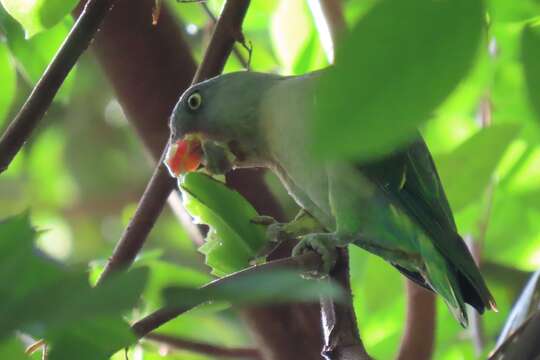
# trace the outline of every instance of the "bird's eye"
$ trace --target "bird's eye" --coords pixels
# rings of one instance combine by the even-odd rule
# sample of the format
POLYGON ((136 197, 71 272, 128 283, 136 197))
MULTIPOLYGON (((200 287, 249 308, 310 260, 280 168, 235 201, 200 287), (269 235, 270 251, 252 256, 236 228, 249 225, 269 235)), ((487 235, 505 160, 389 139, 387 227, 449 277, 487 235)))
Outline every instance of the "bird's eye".
POLYGON ((199 92, 194 92, 188 97, 187 102, 188 105, 191 110, 196 110, 201 106, 202 102, 202 97, 199 92))

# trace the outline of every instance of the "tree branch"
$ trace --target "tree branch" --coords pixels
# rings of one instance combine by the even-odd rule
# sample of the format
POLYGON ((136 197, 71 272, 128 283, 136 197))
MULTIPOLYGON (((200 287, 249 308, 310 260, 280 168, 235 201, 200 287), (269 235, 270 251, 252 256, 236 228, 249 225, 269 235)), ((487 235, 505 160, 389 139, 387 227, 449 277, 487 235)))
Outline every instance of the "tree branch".
MULTIPOLYGON (((242 66, 244 68, 249 70, 250 66, 249 61, 245 59, 241 52, 240 52, 236 46, 233 46, 232 50, 233 54, 237 59, 242 66)), ((204 11, 205 12, 212 23, 213 27, 217 23, 217 19, 215 15, 213 13, 209 6, 206 2, 201 2, 201 5, 204 11)))
POLYGON ((163 344, 175 349, 186 350, 193 352, 221 358, 232 358, 239 359, 237 358, 255 359, 259 360, 262 359, 258 350, 251 348, 230 348, 204 343, 180 338, 161 334, 150 333, 144 337, 146 339, 163 344))
POLYGON ((6 170, 15 156, 27 140, 44 115, 62 84, 82 53, 86 50, 104 19, 117 0, 89 0, 81 14, 62 45, 16 116, 0 139, 0 173, 6 170))
POLYGON ((336 303, 331 299, 321 298, 321 312, 322 320, 325 336, 325 345, 322 354, 327 360, 333 360, 372 359, 367 353, 360 338, 354 310, 352 292, 350 285, 349 264, 348 252, 347 249, 338 249, 339 253, 338 260, 335 267, 330 274, 330 279, 341 285, 347 295, 344 303, 340 304, 336 303))
MULTIPOLYGON (((101 275, 98 284, 114 272, 129 267, 142 247, 164 206, 166 199, 175 187, 176 181, 169 174, 166 168, 160 160, 144 193, 138 205, 134 216, 128 225, 107 264, 104 271, 101 275)), ((249 4, 249 0, 228 0, 217 23, 209 45, 206 51, 202 62, 194 76, 193 83, 199 82, 221 72, 236 40, 241 37, 241 26, 249 4)), ((165 156, 163 150, 161 159, 165 156)))
POLYGON ((406 279, 407 297, 407 315, 405 331, 401 341, 400 348, 397 356, 397 360, 422 360, 431 359, 434 346, 436 322, 436 311, 435 294, 406 279))
MULTIPOLYGON (((307 272, 320 270, 322 264, 320 256, 313 252, 312 252, 295 257, 291 257, 268 262, 264 264, 253 266, 221 278, 215 280, 203 286, 201 289, 217 288, 228 283, 240 281, 247 276, 251 276, 256 273, 270 272, 279 269, 284 269, 299 270, 307 272)), ((189 307, 165 307, 158 310, 133 324, 132 329, 138 338, 145 336, 167 322, 192 309, 194 306, 189 307)))

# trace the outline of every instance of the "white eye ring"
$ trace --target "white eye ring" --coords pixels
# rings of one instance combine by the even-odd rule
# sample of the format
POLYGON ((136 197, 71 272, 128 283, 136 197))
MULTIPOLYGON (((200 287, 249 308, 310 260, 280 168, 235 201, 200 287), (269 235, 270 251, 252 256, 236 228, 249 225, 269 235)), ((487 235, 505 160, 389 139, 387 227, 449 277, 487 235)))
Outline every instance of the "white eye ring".
POLYGON ((196 110, 201 106, 202 102, 202 97, 199 92, 194 92, 188 97, 187 102, 188 107, 192 110, 196 110))

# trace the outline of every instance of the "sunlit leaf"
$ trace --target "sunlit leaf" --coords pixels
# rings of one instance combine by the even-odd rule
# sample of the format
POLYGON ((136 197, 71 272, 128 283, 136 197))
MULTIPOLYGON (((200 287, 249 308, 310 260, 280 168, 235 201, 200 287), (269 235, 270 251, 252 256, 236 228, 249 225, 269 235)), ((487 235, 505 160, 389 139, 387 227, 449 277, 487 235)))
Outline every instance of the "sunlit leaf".
POLYGON ((308 38, 310 33, 311 19, 305 0, 281 0, 277 8, 272 17, 271 28, 272 43, 276 54, 285 73, 290 73, 298 53, 302 50, 304 42, 308 38))
POLYGON ((514 124, 499 124, 481 130, 464 142, 449 154, 441 155, 436 157, 437 166, 449 201, 453 210, 458 211, 480 197, 484 192, 498 164, 509 145, 516 136, 521 127, 514 124))
POLYGON ((24 347, 21 341, 14 337, 4 342, 0 342, 0 359, 21 360, 27 360, 30 358, 26 355, 24 351, 24 347))
MULTIPOLYGON (((67 35, 74 21, 69 16, 53 27, 32 37, 31 39, 25 39, 23 30, 20 25, 7 14, 0 5, 0 28, 7 39, 7 44, 16 64, 17 68, 22 75, 24 79, 33 85, 38 81, 59 47, 67 35)), ((73 74, 76 73, 72 70, 70 74, 64 82, 54 100, 66 101, 73 85, 73 74)))
POLYGON ((317 99, 318 108, 314 130, 316 147, 319 153, 328 156, 344 155, 364 159, 387 153, 410 139, 417 127, 425 122, 468 72, 476 57, 484 24, 484 9, 480 0, 443 0, 439 1, 419 0, 408 1, 384 0, 376 4, 356 25, 337 53, 336 66, 322 79, 317 99))
POLYGON ((525 74, 525 80, 527 87, 529 99, 532 106, 536 113, 538 121, 540 122, 540 65, 539 61, 540 57, 540 27, 528 25, 524 27, 521 41, 523 65, 525 74))
POLYGON ((1 84, 0 109, 0 128, 2 128, 15 95, 16 87, 16 71, 10 58, 7 46, 4 42, 0 40, 0 80, 1 84))
POLYGON ((220 276, 245 268, 263 247, 266 241, 265 227, 253 224, 251 220, 258 215, 255 209, 237 192, 227 188, 224 184, 217 181, 206 175, 199 173, 189 173, 182 180, 180 186, 184 196, 184 205, 189 212, 201 222, 209 225, 211 229, 207 237, 207 241, 200 249, 206 256, 206 263, 211 267, 214 274, 220 276))
POLYGON ((486 3, 489 11, 490 19, 495 22, 516 22, 526 20, 534 17, 538 15, 540 10, 540 4, 534 0, 522 0, 518 2, 514 2, 505 0, 488 0, 486 3))
POLYGON ((306 41, 302 50, 298 53, 293 65, 292 69, 294 74, 303 74, 310 70, 311 66, 314 61, 317 54, 318 46, 318 38, 316 32, 312 31, 306 41))
POLYGON ((19 22, 25 28, 25 37, 29 38, 36 34, 53 26, 70 13, 78 2, 78 0, 0 0, 1 3, 9 14, 19 22))

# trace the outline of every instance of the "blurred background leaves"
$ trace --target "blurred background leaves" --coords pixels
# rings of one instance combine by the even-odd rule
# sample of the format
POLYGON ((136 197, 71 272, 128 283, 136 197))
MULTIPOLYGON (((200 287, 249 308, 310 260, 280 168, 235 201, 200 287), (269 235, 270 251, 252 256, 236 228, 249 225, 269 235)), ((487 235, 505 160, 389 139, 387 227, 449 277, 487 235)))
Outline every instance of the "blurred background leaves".
MULTIPOLYGON (((500 312, 484 314, 486 352, 492 348, 516 297, 515 270, 525 274, 540 267, 540 118, 538 107, 538 33, 535 21, 540 14, 540 4, 533 0, 486 0, 487 21, 474 62, 469 63, 470 69, 448 98, 418 121, 438 166, 461 232, 478 239, 479 223, 488 218, 481 254, 486 276, 497 300, 500 312), (489 187, 492 201, 485 201, 489 187)), ((88 53, 82 59, 50 109, 43 123, 6 173, 0 177, 0 219, 30 209, 31 219, 38 231, 36 240, 38 248, 56 261, 81 267, 101 268, 130 217, 152 169, 140 142, 136 138, 92 54, 88 53)), ((9 6, 0 8, 0 127, 4 128, 26 97, 73 23, 69 14, 75 1, 51 2, 51 14, 42 12, 49 2, 36 1, 30 12, 17 16, 9 6)), ((245 35, 253 44, 251 69, 286 74, 299 74, 324 67, 327 62, 310 8, 304 0, 266 0, 252 2, 244 26, 245 35)), ((351 251, 351 269, 355 306, 365 346, 375 358, 388 359, 395 355, 403 330, 405 303, 403 278, 380 259, 354 247, 351 251)), ((128 314, 128 319, 139 318, 161 305, 160 290, 173 285, 198 286, 212 278, 203 258, 170 211, 166 211, 150 235, 148 253, 141 256, 136 265, 149 267, 149 282, 142 295, 144 301, 128 314)), ((195 309, 160 329, 167 334, 229 346, 246 346, 253 342, 236 314, 229 309, 195 309)), ((475 357, 470 331, 461 329, 440 302, 435 359, 469 359, 475 357)), ((163 2, 174 13, 198 61, 208 41, 211 27, 208 16, 199 4, 179 4, 172 0, 163 2)), ((351 29, 380 1, 343 1, 345 19, 351 29)), ((145 342, 129 350, 129 355, 144 354, 144 359, 160 358, 160 348, 153 343, 145 342)), ((17 341, 0 345, 0 358, 25 358, 17 341)), ((168 356, 172 359, 206 359, 201 355, 179 352, 168 356)), ((372 59, 360 43, 359 58, 386 64, 384 59, 372 59)), ((223 1, 210 0, 207 5, 214 14, 219 14, 223 1)), ((241 70, 241 64, 232 56, 226 66, 226 71, 241 70)), ((441 64, 434 76, 445 75, 448 56, 441 56, 441 64)), ((417 56, 420 62, 431 58, 430 47, 417 56)), ((281 200, 287 198, 280 186, 274 186, 281 200)), ((400 81, 400 73, 383 81, 400 81)), ((376 34, 367 34, 366 41, 376 39, 376 34)), ((113 358, 122 360, 125 354, 119 353, 113 358)), ((269 175, 269 182, 276 185, 276 179, 269 175)), ((295 207, 288 202, 291 217, 295 207)), ((238 47, 246 58, 248 52, 238 47)))

